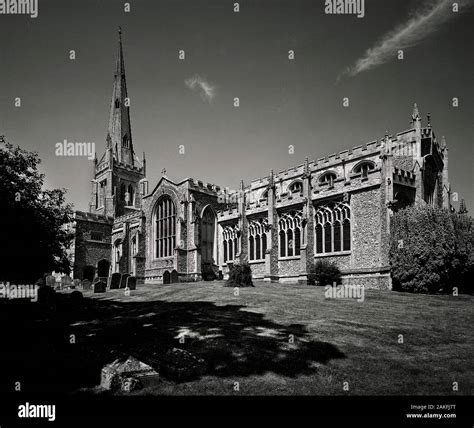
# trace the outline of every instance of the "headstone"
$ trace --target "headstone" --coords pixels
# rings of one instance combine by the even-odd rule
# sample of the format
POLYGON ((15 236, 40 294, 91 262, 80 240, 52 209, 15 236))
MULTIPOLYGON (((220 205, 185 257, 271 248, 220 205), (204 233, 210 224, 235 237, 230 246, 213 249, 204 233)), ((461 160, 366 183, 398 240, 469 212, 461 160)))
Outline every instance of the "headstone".
POLYGON ((76 289, 80 287, 81 285, 81 280, 76 278, 76 279, 73 280, 74 289, 75 287, 76 289))
POLYGON ((101 281, 99 281, 93 284, 93 289, 94 293, 105 293, 106 291, 106 283, 101 281))
POLYGON ((130 274, 123 274, 121 279, 120 288, 125 288, 126 286, 127 278, 130 277, 130 274))
POLYGON ((62 288, 66 288, 72 285, 72 279, 67 275, 65 275, 61 277, 61 284, 62 288))
POLYGON ((87 279, 84 279, 82 282, 82 286, 84 291, 90 291, 92 287, 91 281, 87 279))
POLYGON ((121 280, 122 275, 119 273, 113 273, 111 276, 109 289, 116 289, 120 288, 121 280))
POLYGON ((205 364, 204 360, 185 350, 177 348, 174 348, 169 350, 161 360, 161 367, 164 373, 168 375, 171 378, 180 381, 193 379, 202 375, 205 371, 205 364))
POLYGON ((130 290, 136 290, 136 277, 132 276, 131 276, 127 278, 126 287, 130 290))
POLYGON ((159 380, 159 374, 150 366, 131 356, 126 359, 118 359, 103 368, 101 374, 101 381, 100 386, 108 390, 113 390, 120 389, 125 392, 130 392, 139 388, 150 385, 159 380))
POLYGON ((45 281, 46 285, 54 288, 56 285, 56 278, 54 276, 50 275, 48 275, 47 277, 46 275, 45 281))

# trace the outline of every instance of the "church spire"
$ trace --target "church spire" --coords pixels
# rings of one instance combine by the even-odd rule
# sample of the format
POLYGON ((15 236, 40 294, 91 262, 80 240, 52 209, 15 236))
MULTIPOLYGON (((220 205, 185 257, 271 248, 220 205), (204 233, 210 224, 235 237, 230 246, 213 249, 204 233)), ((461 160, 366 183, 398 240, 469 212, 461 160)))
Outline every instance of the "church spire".
POLYGON ((113 90, 110 112, 108 135, 110 135, 110 142, 113 149, 114 156, 117 161, 126 165, 134 166, 134 154, 132 140, 129 109, 130 103, 128 96, 127 90, 124 59, 122 43, 122 32, 119 26, 118 36, 119 42, 114 79, 113 90))

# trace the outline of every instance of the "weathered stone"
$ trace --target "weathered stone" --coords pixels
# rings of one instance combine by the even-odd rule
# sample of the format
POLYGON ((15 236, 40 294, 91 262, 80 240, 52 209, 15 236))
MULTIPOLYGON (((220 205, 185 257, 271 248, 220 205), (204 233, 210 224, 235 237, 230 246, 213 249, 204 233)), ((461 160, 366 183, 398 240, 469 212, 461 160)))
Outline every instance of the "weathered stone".
POLYGON ((132 276, 131 276, 127 278, 126 287, 130 290, 136 290, 136 277, 132 276))
POLYGON ((106 283, 101 281, 99 281, 93 284, 93 289, 94 293, 102 293, 106 292, 106 283))
POLYGON ((87 279, 86 279, 82 281, 82 286, 84 291, 90 291, 92 287, 91 281, 90 281, 87 279))
POLYGON ((199 377, 205 372, 205 363, 203 359, 185 350, 177 348, 170 349, 161 360, 161 368, 164 373, 171 378, 180 381, 192 379, 199 377))
POLYGON ((45 279, 45 283, 46 285, 54 288, 55 286, 56 288, 56 279, 55 277, 51 275, 47 275, 45 279))
POLYGON ((121 391, 124 392, 131 392, 142 389, 142 387, 143 387, 139 378, 129 376, 131 377, 126 377, 122 378, 121 383, 121 391))
POLYGON ((130 356, 126 359, 118 359, 103 368, 101 374, 101 387, 110 390, 120 389, 125 392, 129 392, 147 386, 151 385, 159 380, 159 374, 150 366, 140 361, 134 357, 130 356))
POLYGON ((79 288, 81 285, 81 280, 76 278, 76 279, 73 280, 73 284, 75 288, 79 288))
POLYGON ((112 289, 116 289, 120 288, 121 280, 122 275, 119 273, 113 273, 110 278, 110 283, 109 288, 112 289))
POLYGON ((123 274, 121 279, 120 288, 125 288, 127 283, 127 278, 131 277, 130 276, 130 274, 123 274))

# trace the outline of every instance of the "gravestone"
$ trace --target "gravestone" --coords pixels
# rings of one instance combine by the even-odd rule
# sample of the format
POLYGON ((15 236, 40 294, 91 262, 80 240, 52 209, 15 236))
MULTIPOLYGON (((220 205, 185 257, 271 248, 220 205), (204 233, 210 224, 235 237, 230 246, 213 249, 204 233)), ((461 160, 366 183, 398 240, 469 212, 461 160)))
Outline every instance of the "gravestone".
POLYGON ((90 291, 92 287, 91 281, 87 279, 84 279, 82 282, 82 286, 84 291, 90 291))
POLYGON ((81 280, 76 278, 76 279, 73 280, 74 289, 75 287, 76 289, 80 287, 81 285, 81 280))
POLYGON ((130 356, 126 359, 118 359, 104 367, 103 368, 101 374, 101 387, 108 390, 113 390, 120 389, 124 392, 130 392, 143 387, 155 385, 159 378, 159 374, 150 366, 136 359, 135 357, 130 356))
POLYGON ((61 288, 63 289, 71 286, 72 284, 72 280, 68 275, 64 275, 66 276, 61 277, 61 288))
POLYGON ((132 276, 131 276, 127 278, 126 287, 130 290, 136 290, 136 277, 132 276))
POLYGON ((130 274, 123 274, 121 279, 120 288, 124 288, 126 287, 127 279, 129 276, 130 278, 130 274))
POLYGON ((56 278, 53 276, 51 275, 47 275, 45 281, 46 285, 54 288, 56 285, 56 278))
POLYGON ((116 289, 120 288, 121 280, 122 275, 119 273, 113 273, 111 276, 109 289, 116 289))
POLYGON ((174 348, 167 351, 167 352, 160 360, 162 372, 174 380, 181 381, 194 379, 204 374, 206 368, 205 361, 201 358, 185 350, 177 348, 174 348))
POLYGON ((102 281, 99 281, 93 284, 93 289, 94 293, 105 293, 106 291, 106 283, 102 281))

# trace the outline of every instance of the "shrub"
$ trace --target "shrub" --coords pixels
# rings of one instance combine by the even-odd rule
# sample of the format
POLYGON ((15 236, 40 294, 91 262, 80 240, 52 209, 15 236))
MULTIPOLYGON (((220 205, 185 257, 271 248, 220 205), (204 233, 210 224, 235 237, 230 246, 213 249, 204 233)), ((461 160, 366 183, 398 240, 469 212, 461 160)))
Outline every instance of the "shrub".
POLYGON ((324 260, 318 260, 312 267, 308 276, 308 285, 319 285, 324 286, 329 285, 333 285, 333 283, 339 284, 341 281, 341 271, 335 263, 322 259, 324 260))
POLYGON ((229 273, 229 277, 225 285, 229 287, 253 287, 251 266, 247 263, 243 263, 236 265, 231 265, 229 273))
POLYGON ((474 241, 472 218, 465 215, 453 214, 444 209, 435 208, 427 205, 410 206, 398 212, 392 217, 391 226, 390 262, 393 290, 421 293, 451 292, 453 287, 457 287, 459 291, 465 291, 473 271, 473 257, 472 250, 474 241))

